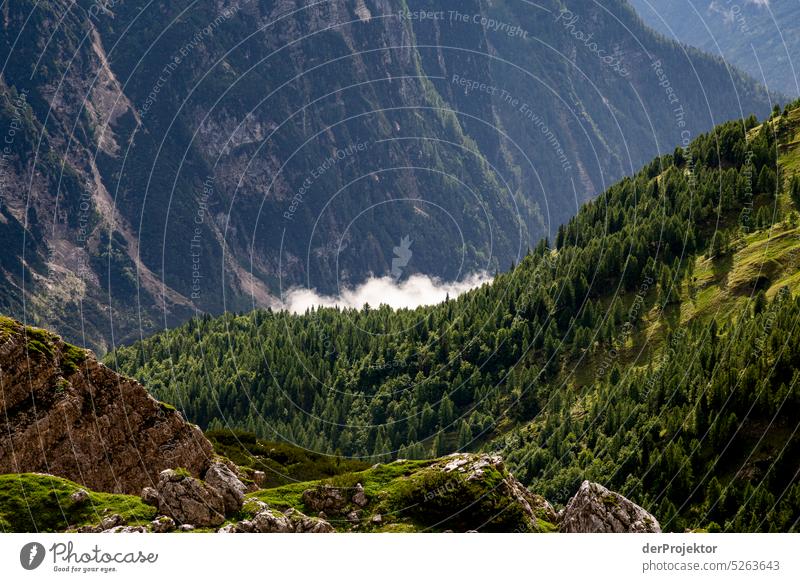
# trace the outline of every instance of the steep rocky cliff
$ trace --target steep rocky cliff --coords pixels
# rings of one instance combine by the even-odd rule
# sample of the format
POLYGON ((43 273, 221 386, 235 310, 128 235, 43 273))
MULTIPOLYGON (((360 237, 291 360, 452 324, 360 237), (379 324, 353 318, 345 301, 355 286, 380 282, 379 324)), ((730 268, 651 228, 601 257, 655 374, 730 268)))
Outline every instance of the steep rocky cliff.
POLYGON ((139 494, 143 487, 156 483, 160 471, 179 466, 195 476, 203 473, 213 455, 212 446, 197 427, 186 422, 174 408, 156 400, 137 382, 120 376, 96 361, 91 353, 68 344, 47 331, 23 326, 9 318, 0 318, 0 416, 3 420, 3 428, 0 432, 0 473, 39 472, 64 477, 98 491, 139 494))

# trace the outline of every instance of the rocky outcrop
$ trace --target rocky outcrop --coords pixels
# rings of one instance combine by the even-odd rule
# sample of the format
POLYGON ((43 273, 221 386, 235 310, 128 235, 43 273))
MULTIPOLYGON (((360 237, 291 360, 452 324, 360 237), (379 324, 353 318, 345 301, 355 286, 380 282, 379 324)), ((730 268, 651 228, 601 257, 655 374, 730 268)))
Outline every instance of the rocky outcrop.
POLYGON ((264 502, 253 501, 255 514, 251 519, 239 521, 235 524, 229 524, 219 530, 220 533, 332 533, 334 529, 329 522, 323 519, 310 517, 292 508, 288 509, 282 513, 271 509, 264 502))
POLYGON ((576 494, 568 503, 561 516, 560 531, 567 533, 661 533, 661 528, 657 519, 641 507, 619 494, 611 491, 596 483, 584 481, 576 494))
POLYGON ((167 469, 161 472, 156 488, 145 488, 142 492, 142 500, 146 503, 156 506, 159 512, 173 519, 177 524, 204 527, 213 527, 221 525, 227 516, 242 508, 245 487, 227 466, 216 461, 206 473, 206 482, 195 478, 184 471, 167 469))
POLYGON ((312 489, 305 490, 302 495, 303 502, 306 507, 316 513, 329 514, 348 514, 348 519, 352 520, 349 516, 370 503, 361 483, 357 483, 353 488, 341 488, 328 485, 322 485, 312 489))
POLYGON ((158 517, 150 523, 151 530, 155 533, 169 533, 175 530, 177 526, 174 520, 170 517, 162 515, 158 517))
MULTIPOLYGON (((135 532, 129 532, 128 529, 132 526, 128 526, 126 521, 120 514, 111 514, 101 520, 99 524, 79 527, 76 531, 79 533, 138 533, 138 525, 135 532)), ((141 527, 141 531, 145 531, 145 529, 141 527)))
POLYGON ((247 491, 247 488, 231 469, 226 465, 221 462, 214 462, 206 472, 204 478, 206 486, 215 490, 222 497, 225 514, 231 514, 241 509, 244 502, 244 496, 247 491))
POLYGON ((525 519, 529 521, 534 531, 538 530, 540 520, 551 524, 557 522, 557 515, 551 504, 544 498, 531 492, 512 474, 506 468, 500 455, 456 453, 447 457, 439 464, 443 473, 455 473, 464 477, 467 482, 481 482, 492 476, 497 476, 501 479, 491 489, 492 493, 506 498, 510 505, 518 507, 525 519))
POLYGON ((64 477, 97 491, 139 494, 143 488, 156 482, 161 470, 183 466, 191 475, 201 476, 213 454, 211 445, 196 426, 187 423, 175 409, 156 400, 137 382, 119 375, 97 361, 91 353, 65 343, 58 337, 41 329, 27 328, 9 318, 0 318, 0 362, 2 389, 0 415, 4 420, 4 428, 0 435, 0 473, 42 472, 64 477))

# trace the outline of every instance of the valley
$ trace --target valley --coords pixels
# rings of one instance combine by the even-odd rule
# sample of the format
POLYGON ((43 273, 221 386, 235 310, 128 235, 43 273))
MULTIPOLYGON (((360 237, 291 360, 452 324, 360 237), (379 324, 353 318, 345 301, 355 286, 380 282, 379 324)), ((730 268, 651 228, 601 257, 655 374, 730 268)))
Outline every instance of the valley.
POLYGON ((234 426, 273 440, 278 437, 314 450, 372 462, 435 457, 459 450, 501 451, 517 477, 555 503, 564 503, 586 477, 608 484, 657 512, 666 528, 683 529, 709 526, 742 530, 793 526, 797 438, 793 411, 798 404, 795 362, 798 213, 791 194, 800 178, 793 174, 800 111, 788 107, 761 124, 753 118, 724 125, 612 187, 560 229, 553 246, 541 242, 512 271, 498 275, 492 283, 433 307, 397 311, 382 307, 312 310, 303 315, 266 311, 191 320, 187 325, 111 354, 107 362, 136 377, 204 427, 234 426), (761 487, 750 492, 747 480, 756 474, 761 487), (741 511, 750 502, 761 509, 741 511), (722 504, 719 492, 731 494, 722 504))
POLYGON ((117 2, 101 10, 93 0, 66 3, 23 0, 4 6, 0 29, 0 59, 6 63, 0 83, 0 133, 11 141, 4 156, 0 238, 9 251, 2 254, 0 310, 29 324, 51 328, 70 341, 102 353, 184 322, 201 311, 214 314, 280 305, 295 287, 331 296, 378 276, 404 280, 419 274, 446 282, 463 282, 476 274, 503 271, 577 212, 580 205, 662 153, 722 121, 770 111, 772 96, 751 79, 698 51, 688 51, 646 29, 627 2, 587 3, 442 0, 438 2, 369 0, 361 5, 333 0, 302 7, 274 0, 117 2), (404 238, 415 242, 402 273, 392 268, 393 250, 404 238), (431 18, 408 18, 429 11, 431 18), (680 123, 672 111, 681 106, 680 123))

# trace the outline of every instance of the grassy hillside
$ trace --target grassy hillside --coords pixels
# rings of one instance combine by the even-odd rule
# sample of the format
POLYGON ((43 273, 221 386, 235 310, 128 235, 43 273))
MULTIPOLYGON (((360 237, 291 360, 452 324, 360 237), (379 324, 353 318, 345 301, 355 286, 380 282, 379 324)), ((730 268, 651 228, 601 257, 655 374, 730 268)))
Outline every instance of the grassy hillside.
POLYGON ((89 502, 76 502, 69 497, 83 487, 68 480, 48 475, 29 474, 0 474, 0 532, 55 532, 99 523, 103 518, 113 514, 119 514, 131 525, 143 524, 155 518, 155 508, 145 504, 136 496, 89 492, 89 502))
POLYGON ((399 458, 422 459, 456 450, 503 449, 515 473, 548 498, 563 503, 585 477, 603 483, 655 511, 669 530, 710 526, 735 530, 792 529, 800 503, 796 474, 796 414, 800 409, 796 380, 800 367, 797 285, 799 179, 795 176, 800 112, 790 107, 761 124, 754 118, 725 124, 608 189, 560 230, 553 245, 544 240, 511 271, 496 277, 493 283, 434 307, 394 311, 383 306, 355 310, 319 309, 300 316, 267 311, 202 318, 113 354, 108 362, 143 381, 162 398, 174 402, 199 424, 218 429, 226 422, 270 439, 286 440, 324 453, 373 461, 399 458))
POLYGON ((306 481, 312 481, 364 470, 370 465, 366 462, 329 456, 281 442, 272 442, 259 439, 252 433, 233 430, 213 430, 206 433, 207 438, 212 442, 217 453, 231 460, 246 472, 260 471, 264 473, 262 486, 266 488, 306 481))

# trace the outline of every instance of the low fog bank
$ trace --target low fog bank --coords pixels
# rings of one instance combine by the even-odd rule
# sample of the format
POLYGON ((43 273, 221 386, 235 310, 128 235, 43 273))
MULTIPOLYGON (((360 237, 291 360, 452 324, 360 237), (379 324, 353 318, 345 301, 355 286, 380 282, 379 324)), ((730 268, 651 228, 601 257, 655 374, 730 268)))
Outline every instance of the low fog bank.
POLYGON ((345 288, 338 297, 320 295, 314 290, 303 288, 293 288, 285 294, 283 301, 275 307, 295 313, 302 313, 313 307, 336 307, 361 309, 365 304, 375 307, 384 304, 394 308, 411 308, 443 302, 448 295, 451 299, 464 292, 490 282, 493 278, 486 273, 476 273, 460 281, 446 282, 424 275, 413 275, 402 281, 398 281, 391 277, 372 278, 352 289, 345 288))

